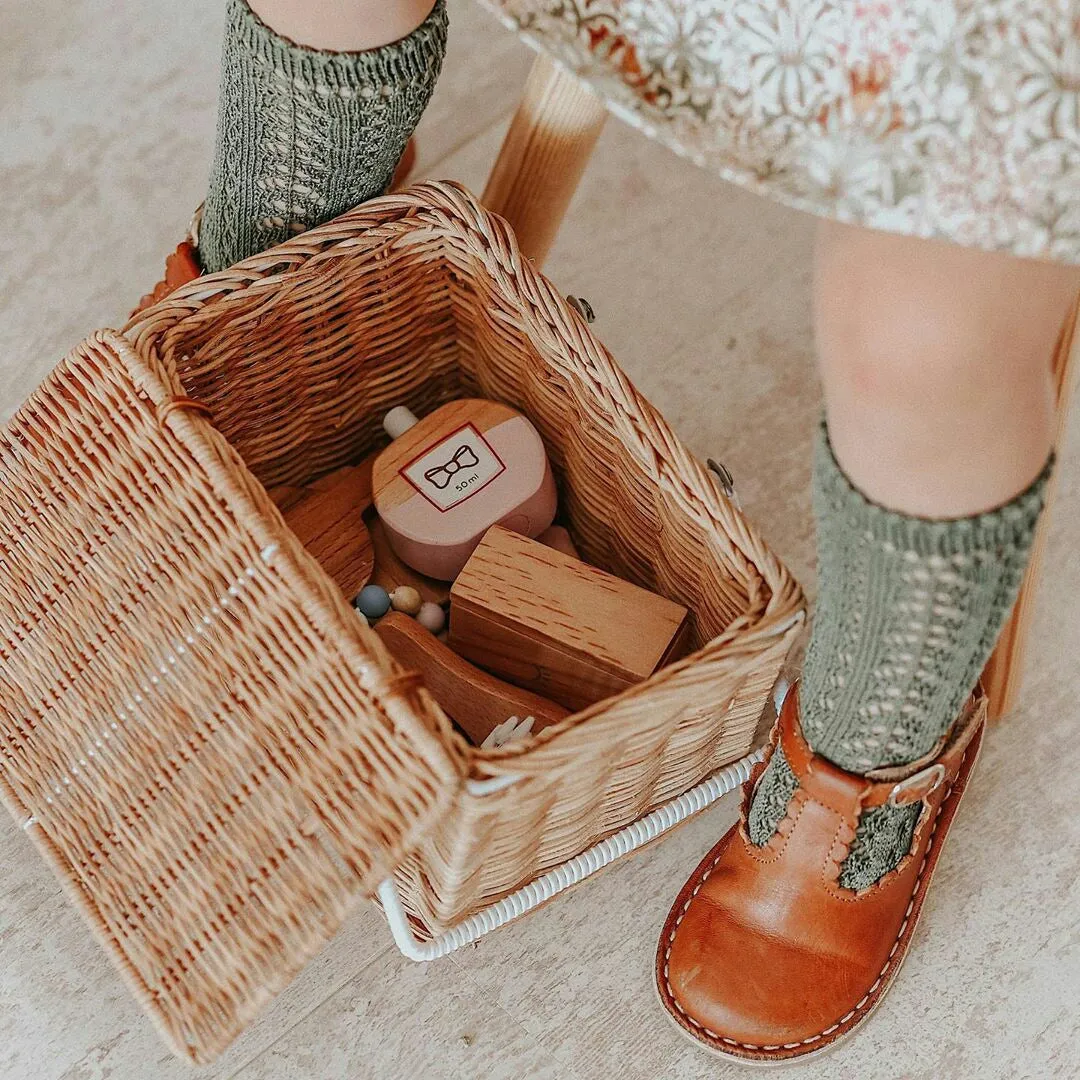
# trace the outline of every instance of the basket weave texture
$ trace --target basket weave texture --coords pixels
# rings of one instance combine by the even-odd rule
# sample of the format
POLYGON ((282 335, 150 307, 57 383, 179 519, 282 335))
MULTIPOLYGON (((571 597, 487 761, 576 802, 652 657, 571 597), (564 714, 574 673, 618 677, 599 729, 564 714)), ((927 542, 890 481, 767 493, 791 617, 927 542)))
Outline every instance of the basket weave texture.
POLYGON ((0 794, 51 863, 176 1051, 200 1062, 214 1057, 337 929, 353 902, 393 874, 421 937, 447 928, 686 789, 748 750, 762 705, 793 637, 804 600, 797 584, 548 281, 520 256, 509 228, 453 183, 429 183, 376 201, 222 273, 196 280, 116 332, 97 332, 64 360, 0 434, 0 794), (510 748, 484 752, 467 745, 414 675, 401 671, 285 525, 265 488, 307 482, 377 447, 382 415, 397 403, 422 413, 463 394, 496 398, 523 409, 545 437, 559 484, 562 509, 584 557, 693 610, 696 652, 643 684, 510 748))

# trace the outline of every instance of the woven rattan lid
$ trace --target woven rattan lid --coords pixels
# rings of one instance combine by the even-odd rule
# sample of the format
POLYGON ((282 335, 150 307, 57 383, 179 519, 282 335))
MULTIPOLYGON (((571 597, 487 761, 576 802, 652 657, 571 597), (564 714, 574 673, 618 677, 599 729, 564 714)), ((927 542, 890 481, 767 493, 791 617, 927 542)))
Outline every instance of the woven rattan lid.
POLYGON ((144 1004, 178 1052, 200 1061, 213 1057, 334 933, 351 907, 389 874, 454 794, 462 770, 441 730, 446 720, 414 679, 399 677, 379 643, 285 527, 268 498, 199 408, 117 335, 105 332, 76 348, 0 433, 0 787, 10 809, 55 868, 144 1004))

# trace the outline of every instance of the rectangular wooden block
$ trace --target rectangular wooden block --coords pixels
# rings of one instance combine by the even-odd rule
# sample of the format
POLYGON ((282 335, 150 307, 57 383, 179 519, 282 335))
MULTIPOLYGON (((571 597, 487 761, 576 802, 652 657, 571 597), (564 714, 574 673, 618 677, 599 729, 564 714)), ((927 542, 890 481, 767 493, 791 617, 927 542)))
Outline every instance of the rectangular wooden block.
POLYGON ((689 615, 686 608, 528 538, 497 527, 488 532, 451 589, 450 644, 459 655, 517 685, 533 690, 576 711, 639 683, 685 651, 689 640, 689 615))

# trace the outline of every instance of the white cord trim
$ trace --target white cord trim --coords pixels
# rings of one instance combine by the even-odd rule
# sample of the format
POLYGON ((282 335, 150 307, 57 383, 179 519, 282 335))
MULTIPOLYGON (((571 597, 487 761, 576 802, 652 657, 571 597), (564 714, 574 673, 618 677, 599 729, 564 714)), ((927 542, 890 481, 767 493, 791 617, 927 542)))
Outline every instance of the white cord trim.
POLYGON ((476 780, 470 779, 466 781, 466 792, 471 796, 481 797, 496 793, 514 784, 521 778, 518 774, 493 777, 486 780, 476 780))
POLYGON ((703 810, 746 781, 755 765, 764 758, 764 750, 760 749, 713 774, 701 783, 482 911, 472 915, 433 941, 421 941, 413 933, 393 878, 386 879, 378 888, 378 898, 389 923, 394 940, 403 955, 417 962, 426 962, 443 957, 538 907, 554 896, 589 877, 616 860, 647 844, 686 819, 703 810))

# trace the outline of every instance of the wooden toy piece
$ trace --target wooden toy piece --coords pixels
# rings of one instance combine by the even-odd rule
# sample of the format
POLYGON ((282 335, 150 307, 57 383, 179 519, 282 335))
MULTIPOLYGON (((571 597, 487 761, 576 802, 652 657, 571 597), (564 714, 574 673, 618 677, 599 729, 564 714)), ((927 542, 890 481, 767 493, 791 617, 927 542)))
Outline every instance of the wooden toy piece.
POLYGON ((358 507, 361 514, 365 514, 372 505, 372 471, 376 455, 372 454, 356 465, 342 467, 324 475, 309 485, 312 490, 319 491, 337 489, 347 494, 354 506, 358 507))
POLYGON ((541 436, 527 418, 504 404, 478 399, 465 399, 448 403, 419 420, 403 405, 389 411, 383 425, 393 441, 376 459, 373 468, 374 502, 388 538, 402 562, 431 577, 449 581, 457 575, 488 528, 497 521, 532 537, 546 528, 555 516, 557 498, 554 480, 541 436))
POLYGON ((424 602, 416 616, 417 621, 427 630, 441 638, 446 625, 446 614, 441 606, 430 602, 424 602))
POLYGON ((340 476, 336 483, 321 490, 309 489, 301 499, 284 512, 285 521, 311 554, 341 589, 346 598, 351 602, 368 582, 374 569, 375 552, 360 509, 354 500, 356 493, 355 477, 351 474, 340 476))
POLYGON ((392 513, 395 508, 414 499, 418 490, 416 481, 411 481, 404 471, 426 444, 437 444, 441 438, 471 426, 483 435, 488 431, 519 416, 514 410, 500 403, 478 399, 463 399, 443 406, 438 411, 437 431, 429 432, 420 424, 396 438, 377 456, 373 471, 373 485, 381 513, 392 513))
POLYGON ((380 586, 371 584, 361 589, 354 602, 354 606, 365 618, 369 623, 382 617, 390 610, 391 602, 389 595, 380 586))
POLYGON ((372 506, 372 469, 376 454, 371 454, 358 465, 346 466, 325 474, 307 486, 281 485, 268 490, 269 496, 283 514, 312 492, 323 492, 340 487, 341 496, 347 495, 362 515, 372 506))
POLYGON ((468 663, 410 617, 398 612, 391 612, 379 621, 375 629, 393 656, 403 667, 420 673, 428 690, 448 715, 476 746, 480 746, 493 730, 512 716, 523 718, 534 716, 533 733, 568 716, 567 710, 553 702, 530 692, 510 685, 468 663))
POLYGON ((395 589, 390 598, 394 610, 414 617, 418 616, 423 604, 423 600, 418 591, 414 587, 405 585, 395 589))
POLYGON ((684 654, 689 643, 689 615, 685 608, 544 545, 497 526, 489 530, 453 586, 449 644, 457 653, 488 671, 577 711, 647 679, 656 669, 684 654))
POLYGON ((388 541, 383 524, 377 516, 369 516, 368 524, 375 555, 375 568, 371 580, 391 593, 401 586, 407 585, 416 589, 424 602, 429 602, 440 606, 450 599, 450 583, 426 577, 401 562, 388 541))
POLYGON ((542 544, 576 559, 581 558, 567 529, 559 525, 553 525, 535 538, 542 544))
POLYGON ((309 489, 291 485, 281 485, 275 488, 269 489, 267 493, 283 515, 304 499, 309 492, 309 489))

